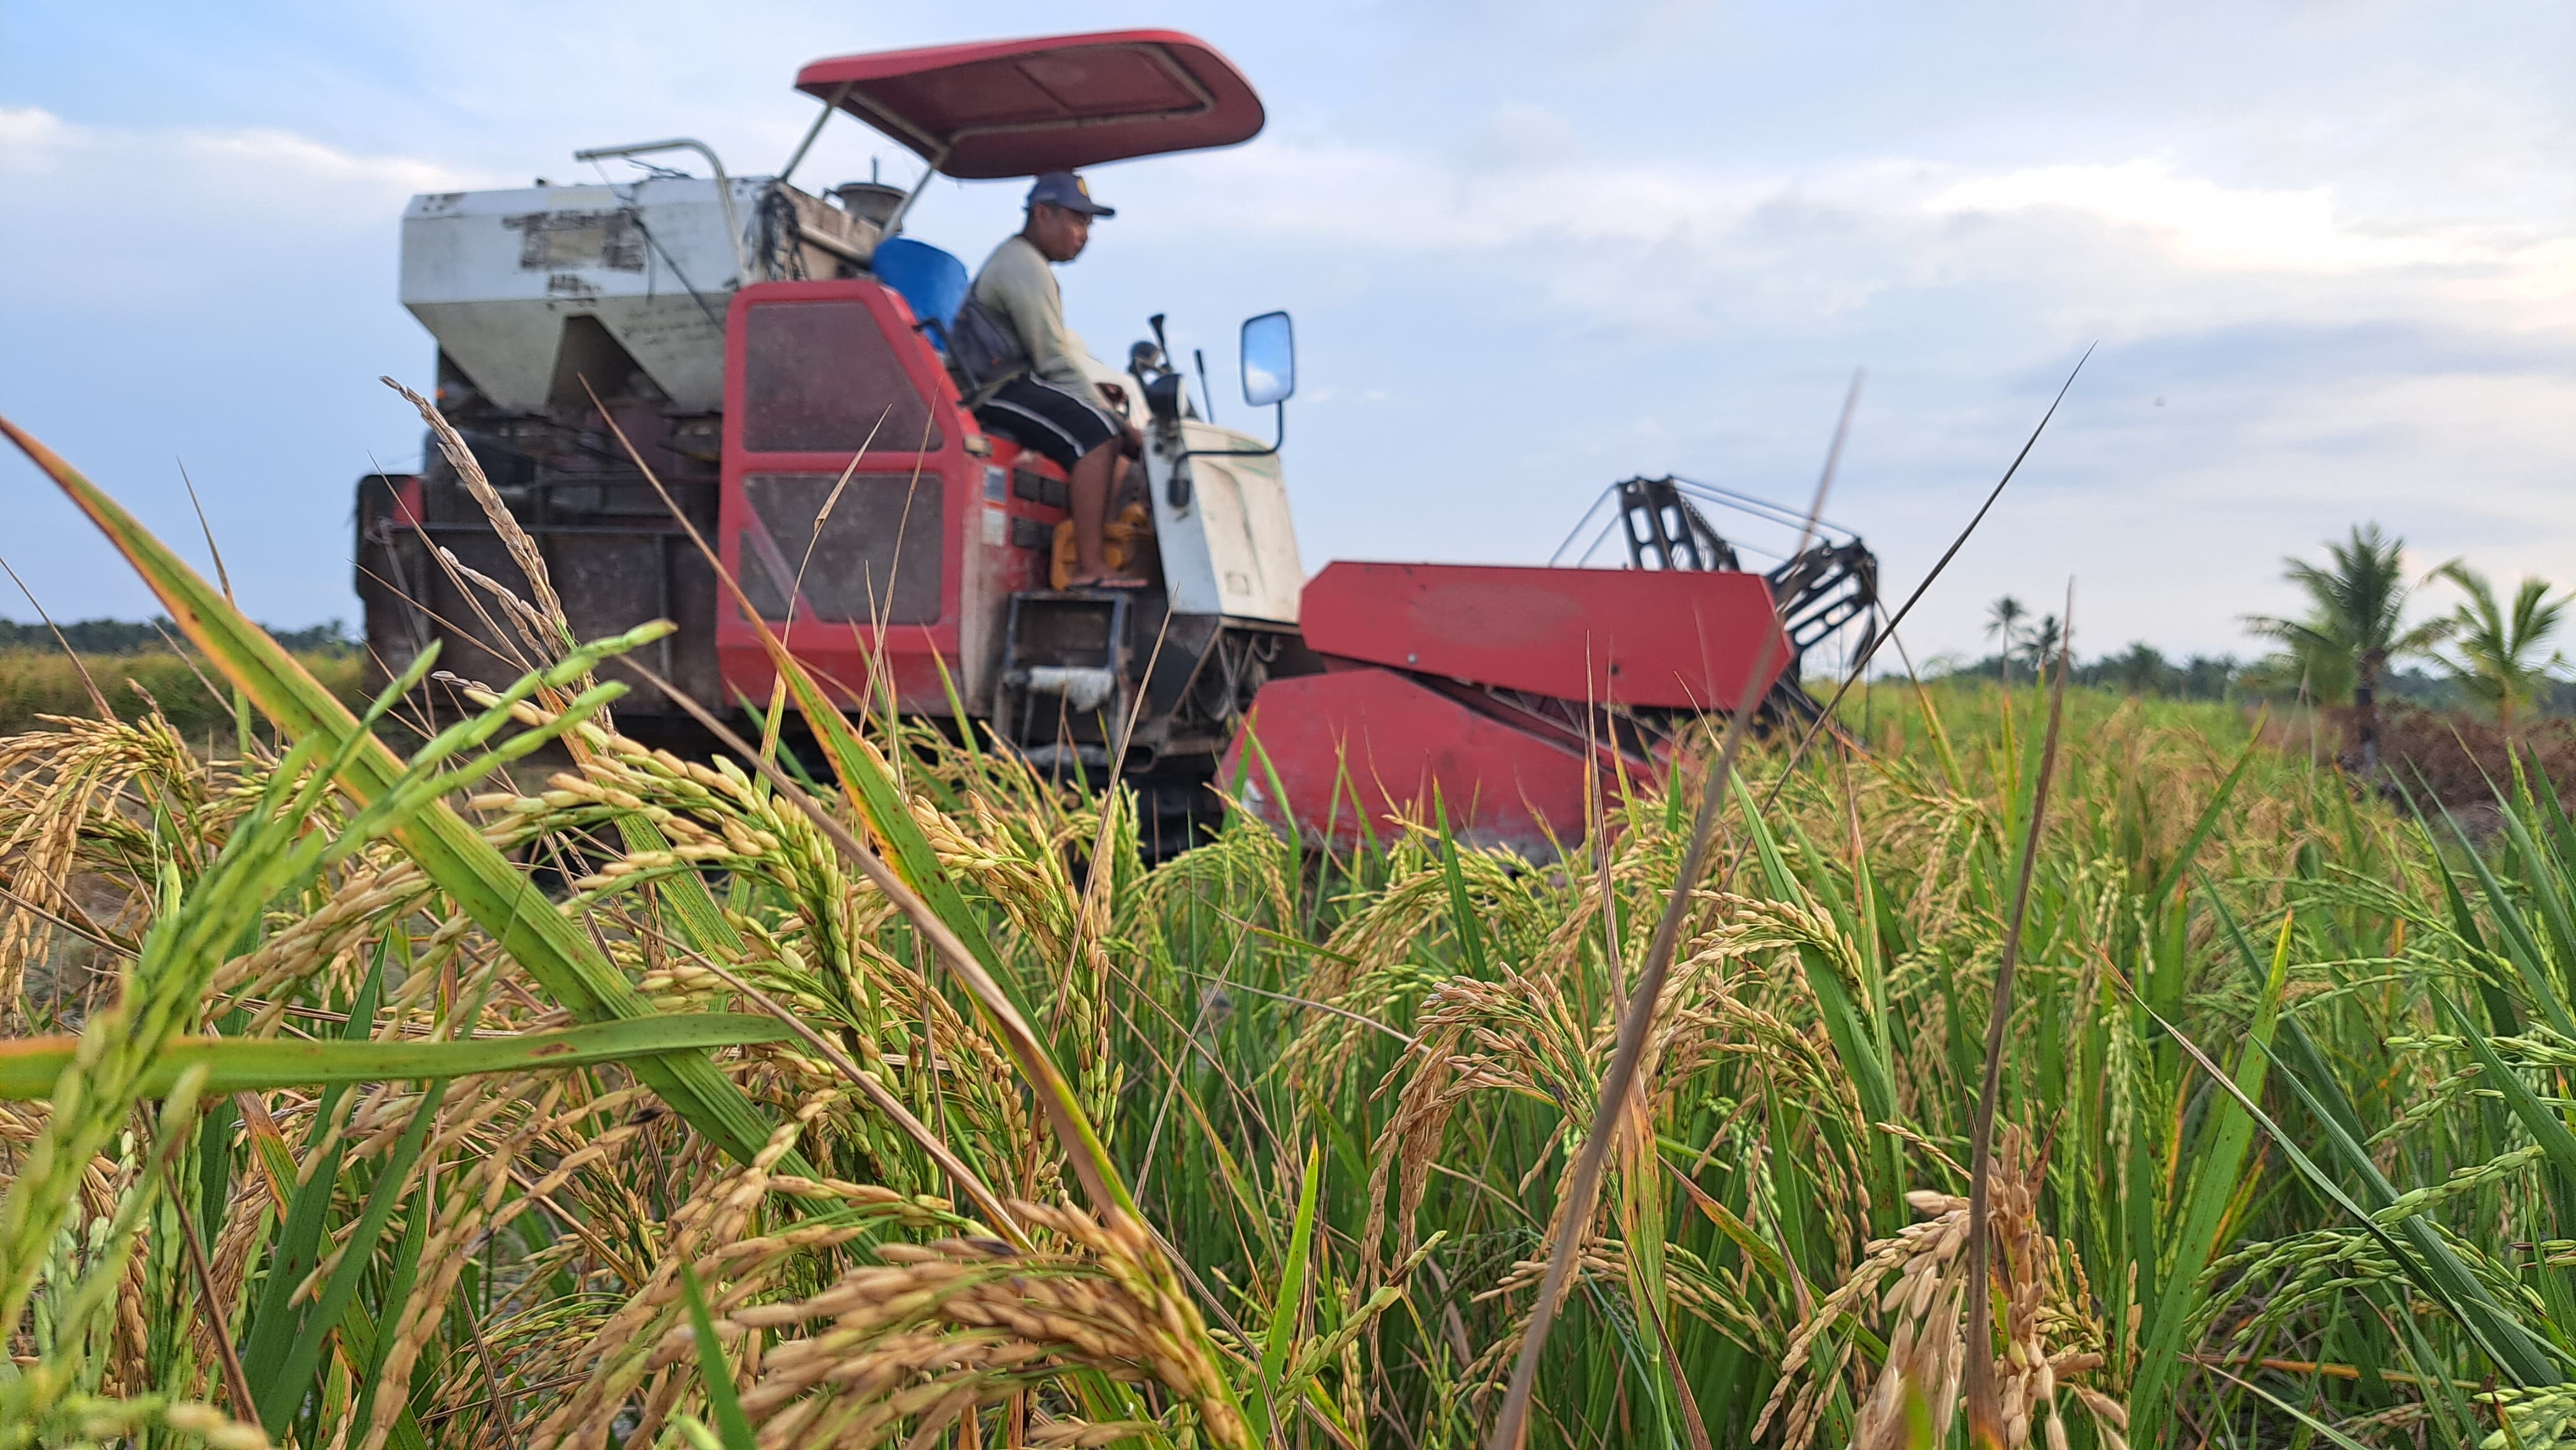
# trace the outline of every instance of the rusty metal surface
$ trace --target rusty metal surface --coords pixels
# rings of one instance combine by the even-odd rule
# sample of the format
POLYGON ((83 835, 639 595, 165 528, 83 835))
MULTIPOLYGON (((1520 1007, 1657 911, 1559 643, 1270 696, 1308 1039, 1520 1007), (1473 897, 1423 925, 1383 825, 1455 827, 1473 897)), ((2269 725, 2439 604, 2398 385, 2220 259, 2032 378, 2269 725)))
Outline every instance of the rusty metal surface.
POLYGON ((552 272, 598 268, 627 272, 643 272, 647 262, 646 240, 632 213, 624 210, 589 210, 581 211, 535 211, 502 218, 500 225, 521 235, 518 265, 522 271, 552 272))

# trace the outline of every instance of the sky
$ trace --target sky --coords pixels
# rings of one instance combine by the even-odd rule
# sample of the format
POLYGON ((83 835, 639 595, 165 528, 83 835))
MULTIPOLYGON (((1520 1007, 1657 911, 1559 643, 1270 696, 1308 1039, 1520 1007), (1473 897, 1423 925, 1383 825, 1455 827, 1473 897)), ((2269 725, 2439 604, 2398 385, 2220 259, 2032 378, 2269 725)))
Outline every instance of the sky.
MULTIPOLYGON (((398 216, 411 193, 593 178, 573 149, 680 134, 705 139, 737 174, 775 171, 814 114, 791 76, 821 56, 996 36, 1153 24, 1203 35, 1253 79, 1269 125, 1243 147, 1097 167, 1092 190, 1121 211, 1061 275, 1071 323, 1111 360, 1164 311, 1178 351, 1207 350, 1222 421, 1250 425, 1232 379, 1236 323, 1273 307, 1294 313, 1301 357, 1284 454, 1307 569, 1337 558, 1542 562, 1617 478, 1673 473, 1804 505, 1855 369, 1864 384, 1827 512, 1875 548, 1891 598, 1911 592, 1975 510, 2087 348, 2092 357, 2012 486, 1904 627, 1913 658, 1982 654, 1988 603, 2008 591, 2042 612, 2072 596, 2079 652, 2254 653, 2243 616, 2297 610, 2280 563, 2365 520, 2403 536, 2419 571, 2458 556, 2494 576, 2576 577, 2576 8, 2559 4, 2208 3, 1684 4, 1655 0, 1250 4, 549 3, 121 5, 12 0, 0 5, 0 407, 199 557, 184 466, 246 608, 279 626, 356 618, 348 540, 354 479, 418 462, 419 423, 377 377, 427 385, 435 351, 394 298, 398 216)), ((0 458, 0 554, 56 618, 150 615, 151 598, 38 473, 0 458)), ((975 262, 1017 221, 1019 185, 937 182, 908 229, 975 262)), ((800 182, 917 175, 911 155, 843 117, 827 129, 800 182)))

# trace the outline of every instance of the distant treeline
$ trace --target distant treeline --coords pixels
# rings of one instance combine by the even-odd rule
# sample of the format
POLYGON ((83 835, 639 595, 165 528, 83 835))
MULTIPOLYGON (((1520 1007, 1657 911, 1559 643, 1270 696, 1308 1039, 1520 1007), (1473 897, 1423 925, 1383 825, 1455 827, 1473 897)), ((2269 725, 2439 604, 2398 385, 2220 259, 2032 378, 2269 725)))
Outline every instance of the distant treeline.
MULTIPOLYGON (((28 623, 0 620, 0 649, 58 650, 66 643, 79 654, 132 655, 172 652, 174 644, 186 649, 185 639, 167 616, 144 622, 97 619, 60 624, 61 640, 57 640, 54 629, 41 622, 28 623)), ((298 653, 340 654, 356 652, 360 643, 349 635, 343 622, 334 620, 323 624, 292 630, 269 628, 269 632, 283 647, 298 653)))
MULTIPOLYGON (((2194 655, 2176 662, 2142 641, 2122 651, 2073 666, 2070 682, 2119 690, 2133 695, 2192 700, 2254 700, 2295 701, 2301 696, 2300 680, 2289 675, 2278 658, 2248 662, 2229 656, 2194 655)), ((2472 703, 2458 679, 2407 666, 2389 670, 2379 681, 2380 698, 2440 710, 2463 709, 2472 703)), ((1972 662, 1934 661, 1931 678, 2003 680, 2007 666, 2004 656, 1996 653, 1972 662)), ((2545 714, 2576 714, 2576 680, 2548 680, 2536 702, 2545 714)), ((2029 682, 2033 663, 2018 650, 2008 665, 2011 680, 2029 682)))
MULTIPOLYGON (((2194 656, 2176 665, 2143 641, 2070 671, 2076 680, 2138 694, 2208 700, 2253 699, 2352 709, 2359 770, 2376 770, 2381 703, 2492 717, 2504 742, 2514 740, 2517 715, 2576 715, 2576 666, 2551 645, 2576 609, 2576 591, 2561 594, 2547 581, 2526 575, 2505 588, 2457 557, 2418 577, 2401 540, 2366 522, 2325 543, 2326 561, 2285 558, 2283 578, 2307 598, 2303 617, 2245 616, 2247 632, 2280 646, 2277 652, 2242 666, 2231 656, 2194 656), (2422 589, 2438 585, 2452 592, 2450 608, 2408 622, 2409 606, 2422 589), (2412 667, 2425 661, 2439 674, 2412 667)), ((1930 672, 1942 678, 2031 678, 2059 655, 2066 636, 2057 615, 2034 613, 2008 593, 1989 604, 1984 634, 2001 648, 1975 664, 1936 660, 1930 672)))

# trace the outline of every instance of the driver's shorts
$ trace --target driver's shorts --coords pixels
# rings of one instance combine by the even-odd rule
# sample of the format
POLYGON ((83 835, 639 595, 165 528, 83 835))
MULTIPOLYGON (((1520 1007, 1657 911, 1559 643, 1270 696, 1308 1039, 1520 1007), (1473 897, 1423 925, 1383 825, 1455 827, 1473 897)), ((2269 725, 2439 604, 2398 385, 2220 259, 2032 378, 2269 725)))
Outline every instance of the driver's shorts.
POLYGON ((1039 452, 1069 473, 1079 459, 1123 434, 1122 426, 1095 398, 1034 377, 1022 377, 1005 384, 974 413, 979 423, 991 432, 1039 452))

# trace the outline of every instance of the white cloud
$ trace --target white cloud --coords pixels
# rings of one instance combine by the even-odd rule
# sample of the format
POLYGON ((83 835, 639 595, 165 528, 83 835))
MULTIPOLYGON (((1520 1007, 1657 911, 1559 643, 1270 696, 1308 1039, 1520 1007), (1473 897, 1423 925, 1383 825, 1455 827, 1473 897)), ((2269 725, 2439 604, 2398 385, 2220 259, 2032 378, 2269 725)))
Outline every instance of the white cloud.
MULTIPOLYGON (((467 172, 426 160, 397 156, 365 156, 342 151, 309 138, 278 130, 261 129, 226 132, 184 132, 172 139, 182 167, 219 171, 227 180, 256 181, 265 180, 316 187, 346 187, 356 192, 407 196, 421 192, 463 189, 473 181, 467 172)), ((156 139, 147 137, 124 141, 128 149, 155 149, 156 139)))
MULTIPOLYGON (((1479 444, 1518 452, 1505 497, 1567 500, 1459 518, 1441 490, 1309 505, 1314 553, 1388 554, 1390 538, 1438 537, 1451 557, 1529 557, 1580 511, 1579 480, 1670 468, 1776 489, 1808 461, 1802 414, 1762 415, 1808 391, 1823 408, 1837 389, 1825 360, 1874 365, 1844 511, 1879 547, 1893 588, 1911 588, 2045 402, 2017 395, 2013 374, 2039 358, 2060 369, 2092 338, 2108 344, 2003 510, 1917 621, 1927 643, 1972 647, 1982 601, 2006 589, 2043 594, 2081 577, 2089 648, 2148 638, 2174 650, 2249 650, 2238 617, 2269 607, 2281 556, 2373 516, 2429 552, 2562 577, 2576 544, 2575 467, 2563 421, 2576 406, 2576 238, 2505 203, 2412 216, 2383 196, 2354 207, 2334 177, 2290 186, 2192 172, 2176 155, 1981 167, 1929 156, 1858 157, 1793 169, 1646 163, 1592 165, 1538 148, 1464 156, 1425 148, 1277 140, 1237 153, 1141 166, 1120 177, 1126 216, 1163 246, 1230 246, 1253 269, 1321 253, 1412 281, 1426 322, 1481 304, 1488 326, 1471 335, 1431 334, 1414 352, 1465 349, 1431 374, 1466 367, 1492 333, 1520 333, 1514 367, 1586 411, 1579 429, 1495 411, 1479 444)), ((1454 392, 1425 404, 1446 418, 1475 402, 1454 392)))
POLYGON ((377 234, 389 241, 406 198, 417 192, 492 184, 492 179, 417 157, 362 154, 277 128, 133 128, 75 123, 40 108, 0 108, 0 173, 12 194, 6 240, 12 263, 0 272, 0 300, 40 307, 77 295, 90 307, 125 311, 183 305, 248 285, 276 288, 275 302, 291 306, 298 277, 345 256, 355 238, 377 234))
POLYGON ((1128 207, 1122 230, 1166 245, 1238 245, 1263 258, 1323 255, 1397 269, 1437 258, 1437 270, 1480 269, 1498 279, 1497 307, 1675 338, 1854 326, 1874 307, 1904 310, 1980 292, 2013 310, 2007 328, 2115 338, 2265 319, 2331 324, 2392 318, 2520 333, 2576 325, 2576 236, 2500 202, 2483 215, 2414 216, 2346 207, 2334 182, 2287 188, 2222 182, 2165 156, 1983 168, 1927 156, 1855 157, 1793 169, 1593 161, 1565 154, 1547 113, 1509 107, 1458 150, 1276 138, 1239 151, 1123 167, 1116 183, 1128 207))
POLYGON ((0 166, 13 170, 31 169, 49 159, 59 137, 67 128, 60 118, 42 109, 32 107, 16 108, 0 106, 0 166))
MULTIPOLYGON (((1714 244, 1745 228, 1765 207, 1810 207, 1893 221, 1934 223, 2045 210, 2144 233, 2179 266, 2196 269, 2342 275, 2409 268, 2506 269, 2530 295, 2560 295, 2576 287, 2562 254, 2569 240, 2537 226, 2367 221, 2342 213, 2333 186, 2280 189, 2225 185, 2159 158, 1982 170, 1924 157, 1858 158, 1798 171, 1764 173, 1670 165, 1594 165, 1550 145, 1475 147, 1469 159, 1444 161, 1430 151, 1321 142, 1272 141, 1241 152, 1164 162, 1121 177, 1128 186, 1187 202, 1157 211, 1139 208, 1139 228, 1310 238, 1397 252, 1497 249, 1538 241, 1714 244)), ((1530 115, 1513 110, 1489 129, 1510 136, 1540 128, 1530 115)))
POLYGON ((99 126, 72 122, 39 107, 0 108, 0 174, 15 178, 17 213, 22 219, 54 212, 71 201, 120 197, 127 209, 146 201, 155 215, 176 217, 189 230, 287 215, 331 229, 382 222, 386 198, 398 209, 402 199, 418 191, 460 189, 490 180, 441 163, 407 156, 359 154, 293 132, 269 127, 228 129, 99 126))
MULTIPOLYGON (((1807 487, 1850 366, 1872 368, 1838 506, 1909 587, 2022 439, 2063 367, 2093 338, 2106 345, 2009 498, 1920 615, 1920 646, 1976 648, 1978 603, 2003 590, 2048 597, 2076 571, 2093 642, 2244 649, 2235 616, 2265 607, 2279 557, 2373 514, 2429 554, 2563 576, 2576 549, 2576 462, 2564 421, 2576 407, 2576 112, 2546 61, 2575 30, 2537 9, 2481 14, 2348 6, 2127 8, 1869 7, 1826 14, 1630 0, 1600 9, 1327 4, 1195 18, 1262 86, 1272 126, 1248 147, 1102 168, 1121 217, 1065 282, 1077 326, 1107 349, 1158 310, 1207 348, 1232 422, 1230 317, 1297 307, 1307 384, 1288 426, 1307 558, 1542 556, 1603 480, 1663 468, 1784 494, 1807 487)), ((22 362, 0 407, 47 397, 78 455, 147 481, 184 451, 204 486, 227 456, 287 565, 340 555, 346 476, 414 431, 371 378, 424 368, 429 344, 393 301, 394 220, 408 192, 571 175, 574 146, 693 133, 750 173, 786 154, 812 112, 785 84, 808 56, 1118 21, 1088 0, 949 11, 750 0, 752 22, 710 28, 689 0, 638 0, 614 21, 460 0, 301 34, 170 15, 134 31, 135 61, 87 72, 66 31, 61 82, 18 83, 0 117, 0 302, 22 362), (188 395, 138 415, 121 383, 136 359, 180 359, 188 395), (295 427, 238 429, 246 400, 292 413, 295 427)), ((920 230, 973 261, 1017 216, 1017 187, 933 187, 920 230)), ((902 153, 836 121, 801 179, 914 174, 902 153)), ((345 610, 338 563, 305 589, 284 619, 345 610)))
MULTIPOLYGON (((2182 174, 2161 159, 2136 159, 2114 164, 2060 164, 1958 179, 1925 201, 1924 210, 1935 215, 2055 208, 2145 230, 2181 264, 2210 269, 2343 275, 2399 268, 2479 269, 2514 266, 2528 240, 2491 227, 2368 227, 2340 213, 2332 186, 2277 190, 2224 186, 2205 178, 2182 174)), ((2551 272, 2545 255, 2514 273, 2543 296, 2576 288, 2563 269, 2551 272)))

